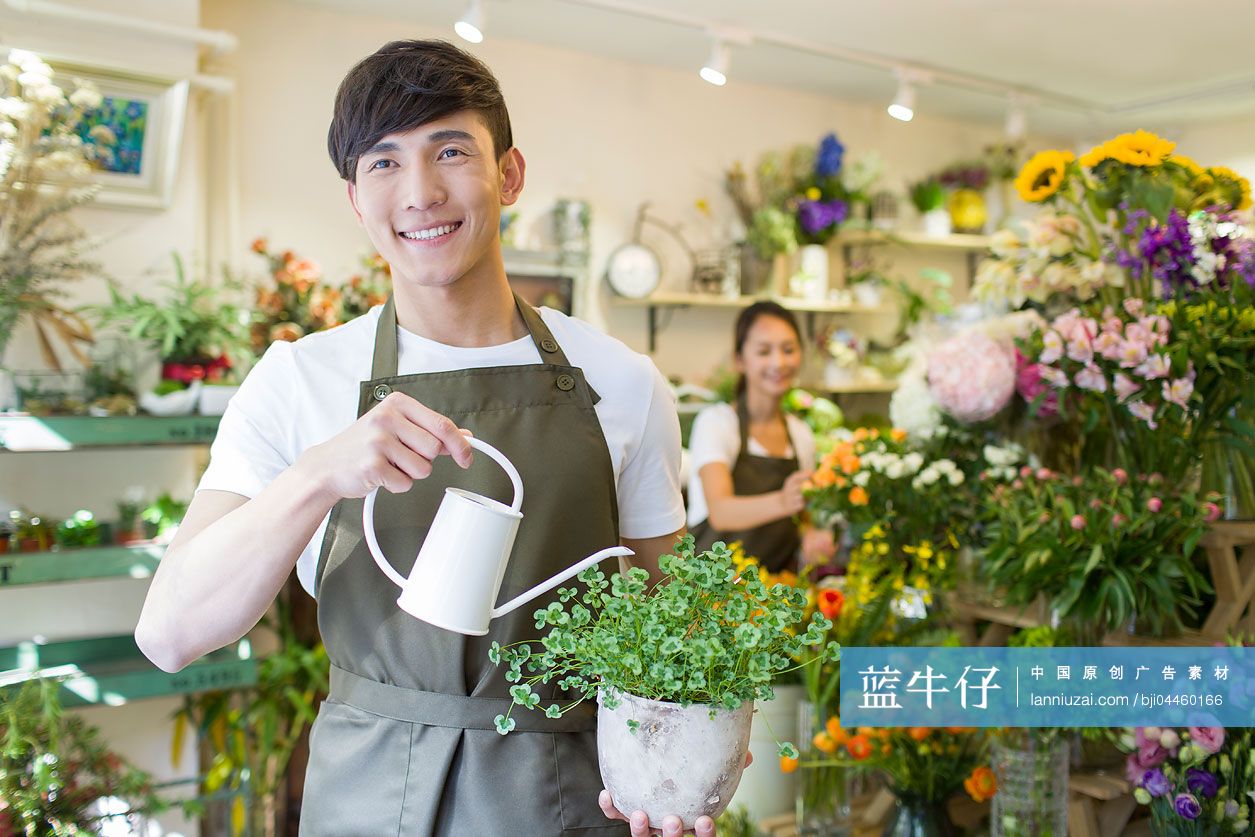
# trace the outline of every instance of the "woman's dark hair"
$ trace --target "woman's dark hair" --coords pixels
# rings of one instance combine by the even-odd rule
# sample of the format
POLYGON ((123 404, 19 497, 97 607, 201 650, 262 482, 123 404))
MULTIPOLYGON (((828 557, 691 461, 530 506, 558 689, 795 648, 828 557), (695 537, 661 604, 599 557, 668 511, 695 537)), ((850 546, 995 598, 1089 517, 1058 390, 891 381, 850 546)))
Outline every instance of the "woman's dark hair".
MULTIPOLYGON (((734 335, 734 353, 739 356, 742 352, 750 330, 759 318, 769 316, 782 320, 793 330, 800 343, 802 342, 800 329, 794 313, 774 301, 765 300, 753 303, 740 311, 735 324, 734 335)), ((744 375, 739 375, 736 386, 736 393, 738 397, 744 393, 746 386, 744 375)))
POLYGON ((462 110, 477 111, 489 130, 497 159, 513 146, 510 119, 498 82, 483 62, 454 45, 441 40, 392 41, 355 65, 343 79, 337 93, 327 140, 328 152, 342 179, 354 182, 358 159, 386 135, 407 131, 462 110))

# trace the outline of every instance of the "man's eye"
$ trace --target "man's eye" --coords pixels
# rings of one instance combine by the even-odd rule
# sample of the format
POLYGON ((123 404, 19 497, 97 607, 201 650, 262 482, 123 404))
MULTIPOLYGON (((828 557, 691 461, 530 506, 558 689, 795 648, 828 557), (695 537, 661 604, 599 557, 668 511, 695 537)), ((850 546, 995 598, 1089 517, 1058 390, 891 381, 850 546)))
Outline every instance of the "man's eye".
POLYGON ((393 161, 386 159, 380 159, 371 164, 370 170, 380 169, 388 167, 392 165, 393 161))
POLYGON ((447 159, 451 158, 450 155, 462 155, 464 156, 461 150, 454 148, 449 148, 442 151, 439 156, 442 159, 447 159))

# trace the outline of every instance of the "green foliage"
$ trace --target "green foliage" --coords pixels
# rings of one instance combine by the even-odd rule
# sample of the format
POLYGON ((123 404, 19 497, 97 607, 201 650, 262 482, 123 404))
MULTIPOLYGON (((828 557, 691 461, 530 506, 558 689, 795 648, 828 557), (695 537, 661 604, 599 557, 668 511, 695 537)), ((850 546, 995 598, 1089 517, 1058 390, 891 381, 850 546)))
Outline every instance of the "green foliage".
POLYGON ((1043 593, 1062 620, 1102 632, 1124 628, 1134 615, 1157 633, 1182 626, 1182 615, 1193 615, 1208 584, 1191 557, 1207 526, 1207 509, 1192 492, 1173 493, 1158 475, 1130 477, 1122 471, 1092 470, 1082 477, 1069 478, 1041 469, 1010 484, 996 487, 986 507, 984 576, 1003 591, 1008 605, 1027 605, 1043 593))
POLYGON ((225 355, 239 359, 249 346, 246 327, 249 316, 247 311, 228 298, 243 286, 228 279, 220 286, 188 278, 181 257, 174 252, 175 280, 161 284, 168 291, 165 301, 158 301, 139 294, 125 296, 115 283, 109 283, 110 303, 104 306, 91 306, 86 309, 103 326, 116 325, 131 338, 148 344, 158 351, 163 360, 201 361, 225 355))
POLYGON ((132 813, 152 813, 165 807, 153 792, 151 776, 131 766, 105 747, 98 731, 80 717, 65 714, 58 698, 59 681, 49 679, 35 679, 16 687, 0 689, 0 804, 0 834, 33 837, 64 837, 97 833, 103 818, 88 810, 97 799, 107 796, 118 797, 130 803, 132 813))
MULTIPOLYGON (((537 688, 544 690, 547 711, 565 712, 605 688, 604 700, 612 701, 611 690, 683 705, 702 704, 734 711, 746 700, 773 698, 772 679, 795 666, 793 660, 809 647, 822 646, 831 622, 818 612, 803 626, 807 602, 804 591, 780 583, 767 587, 753 566, 738 573, 730 550, 721 542, 697 555, 690 535, 679 543, 673 553, 659 558, 664 579, 647 591, 648 574, 639 567, 607 577, 595 567, 578 575, 585 588, 559 588, 559 600, 535 612, 536 629, 549 629, 538 645, 524 641, 504 647, 494 643, 488 657, 495 664, 506 664, 514 706, 536 709, 543 702, 537 688), (570 697, 566 705, 553 710, 555 688, 570 697)), ((505 735, 514 724, 508 713, 497 718, 498 731, 505 735)), ((840 648, 831 642, 830 653, 837 654, 840 648)))
POLYGON ((188 506, 187 502, 175 500, 169 493, 164 493, 141 511, 142 520, 152 531, 154 537, 161 538, 171 535, 181 522, 188 506))
POLYGON ((754 247, 758 255, 764 259, 770 259, 779 254, 789 254, 797 249, 798 244, 793 217, 777 207, 766 207, 754 212, 747 234, 747 242, 754 247))
POLYGON ((932 178, 910 185, 909 193, 911 202, 919 212, 924 213, 943 208, 946 196, 945 189, 939 181, 932 178))
POLYGON ((56 541, 60 546, 72 548, 98 545, 101 541, 101 533, 99 525, 90 511, 82 509, 77 511, 68 519, 59 523, 56 529, 56 541))

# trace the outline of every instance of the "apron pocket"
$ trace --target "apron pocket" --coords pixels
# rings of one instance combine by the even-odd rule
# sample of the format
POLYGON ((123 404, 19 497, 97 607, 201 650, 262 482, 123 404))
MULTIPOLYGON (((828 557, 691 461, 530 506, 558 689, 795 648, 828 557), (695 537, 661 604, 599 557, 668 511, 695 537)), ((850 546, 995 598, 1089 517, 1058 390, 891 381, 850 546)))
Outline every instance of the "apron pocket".
POLYGON ((565 830, 618 828, 626 834, 626 824, 608 819, 600 808, 598 798, 603 786, 597 755, 597 736, 595 730, 575 733, 553 733, 554 753, 560 798, 562 823, 565 830))
POLYGON ((399 833, 410 758, 411 724, 374 715, 342 703, 323 702, 310 734, 310 755, 302 806, 300 829, 301 837, 376 837, 399 833))

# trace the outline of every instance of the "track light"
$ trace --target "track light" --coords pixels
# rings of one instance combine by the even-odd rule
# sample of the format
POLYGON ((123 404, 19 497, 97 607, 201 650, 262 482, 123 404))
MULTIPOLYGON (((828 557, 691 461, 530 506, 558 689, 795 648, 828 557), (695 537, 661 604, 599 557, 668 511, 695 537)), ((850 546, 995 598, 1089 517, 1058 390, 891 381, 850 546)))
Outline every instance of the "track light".
POLYGON ((728 45, 722 39, 716 38, 712 42, 712 48, 709 58, 699 72, 702 79, 715 86, 722 86, 726 84, 730 58, 728 45))
POLYGON ((458 36, 471 43, 477 44, 483 42, 484 16, 482 0, 472 0, 466 12, 454 25, 454 29, 458 36))
POLYGON ((904 122, 913 120, 916 95, 915 87, 906 72, 898 72, 899 86, 893 102, 888 106, 887 111, 891 117, 904 122))

